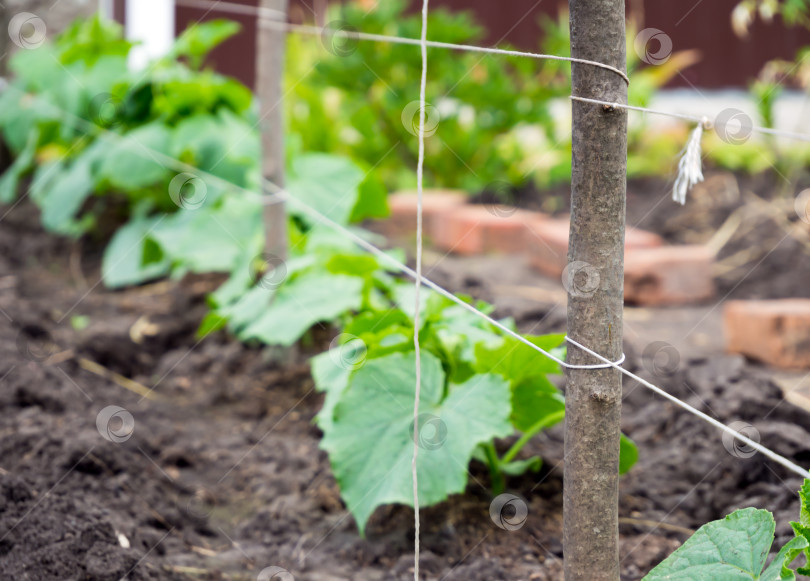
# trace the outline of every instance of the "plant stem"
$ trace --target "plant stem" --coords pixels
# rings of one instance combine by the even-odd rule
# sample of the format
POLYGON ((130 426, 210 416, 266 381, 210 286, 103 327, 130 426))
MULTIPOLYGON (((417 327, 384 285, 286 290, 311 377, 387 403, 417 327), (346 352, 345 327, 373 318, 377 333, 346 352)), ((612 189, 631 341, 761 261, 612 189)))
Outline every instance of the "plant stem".
POLYGON ((547 427, 564 419, 564 409, 558 412, 547 416, 537 422, 518 439, 500 460, 501 464, 510 463, 527 442, 538 433, 547 427))
POLYGON ((500 469, 501 462, 498 458, 494 445, 491 441, 481 445, 486 453, 488 467, 490 472, 492 489, 493 494, 498 495, 502 493, 505 487, 505 484, 503 474, 500 469))

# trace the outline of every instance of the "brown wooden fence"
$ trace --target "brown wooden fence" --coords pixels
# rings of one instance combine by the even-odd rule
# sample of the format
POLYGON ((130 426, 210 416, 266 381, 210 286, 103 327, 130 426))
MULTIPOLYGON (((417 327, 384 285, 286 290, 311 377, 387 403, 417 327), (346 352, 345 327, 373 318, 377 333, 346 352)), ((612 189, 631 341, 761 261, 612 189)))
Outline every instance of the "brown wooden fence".
MULTIPOLYGON (((757 75, 764 63, 773 58, 793 59, 800 47, 810 46, 810 33, 798 28, 790 29, 777 22, 769 24, 756 21, 747 40, 738 38, 731 29, 730 13, 739 0, 688 0, 684 2, 655 0, 627 0, 629 12, 643 20, 643 26, 658 28, 671 37, 674 50, 698 49, 702 57, 700 63, 690 68, 672 82, 671 86, 706 88, 744 87, 757 75)), ((538 50, 540 29, 537 22, 542 14, 555 15, 568 4, 552 0, 510 0, 499 2, 488 0, 431 0, 431 7, 443 6, 453 9, 473 9, 489 30, 488 44, 506 41, 526 50, 538 50)), ((215 9, 206 15, 204 10, 177 7, 177 31, 198 19, 225 16, 243 23, 243 31, 238 37, 230 40, 212 55, 212 64, 218 69, 233 75, 253 87, 254 65, 255 29, 252 17, 219 14, 215 9)), ((291 0, 291 18, 296 21, 311 20, 317 16, 323 23, 326 0, 291 0)), ((254 7, 258 0, 229 0, 254 7)), ((414 0, 414 6, 421 4, 414 0)))

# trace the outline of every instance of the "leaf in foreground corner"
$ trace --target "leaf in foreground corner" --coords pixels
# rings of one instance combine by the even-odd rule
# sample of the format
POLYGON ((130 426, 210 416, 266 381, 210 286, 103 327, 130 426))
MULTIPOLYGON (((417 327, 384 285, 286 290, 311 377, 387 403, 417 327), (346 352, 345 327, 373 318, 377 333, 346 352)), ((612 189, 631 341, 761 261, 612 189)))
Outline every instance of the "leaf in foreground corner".
POLYGON ((801 537, 807 541, 807 545, 804 550, 806 561, 805 566, 797 569, 798 573, 805 576, 810 576, 810 480, 805 479, 802 487, 799 491, 799 495, 801 503, 799 522, 792 522, 790 523, 797 538, 801 537))
POLYGON ((770 581, 795 580, 795 574, 787 566, 807 544, 804 538, 795 538, 784 547, 767 569, 763 571, 774 538, 775 524, 772 514, 766 510, 746 508, 738 510, 721 520, 714 521, 703 526, 678 549, 644 577, 644 581, 674 580, 679 581, 749 581, 753 580, 770 581))
MULTIPOLYGON (((322 447, 327 451, 344 500, 355 518, 361 533, 375 508, 389 503, 413 504, 411 475, 413 406, 415 377, 415 352, 394 354, 367 361, 353 373, 348 386, 335 407, 331 425, 326 426, 322 447)), ((428 352, 422 352, 422 386, 420 394, 420 447, 417 464, 420 506, 428 506, 446 499, 448 495, 463 492, 467 482, 467 468, 475 447, 480 443, 512 433, 510 422, 510 392, 508 382, 493 374, 478 375, 459 385, 450 385, 445 397, 445 375, 439 360, 428 352)))

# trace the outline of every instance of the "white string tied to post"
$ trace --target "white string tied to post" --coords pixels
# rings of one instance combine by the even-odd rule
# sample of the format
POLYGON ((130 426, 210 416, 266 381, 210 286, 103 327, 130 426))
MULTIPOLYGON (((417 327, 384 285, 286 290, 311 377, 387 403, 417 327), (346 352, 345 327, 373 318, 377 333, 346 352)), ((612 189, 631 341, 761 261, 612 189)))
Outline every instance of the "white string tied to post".
POLYGON ((678 165, 678 173, 673 186, 673 200, 678 203, 684 206, 688 191, 698 183, 703 181, 701 144, 704 128, 709 126, 708 118, 704 117, 697 125, 691 134, 678 165))
MULTIPOLYGON (((422 284, 497 328, 505 334, 566 368, 585 369, 613 368, 682 408, 753 448, 768 458, 804 478, 810 479, 810 472, 730 427, 723 424, 621 366, 625 358, 624 353, 619 361, 613 362, 594 351, 566 336, 566 341, 588 353, 604 363, 588 365, 572 365, 541 348, 501 322, 486 314, 449 291, 427 278, 421 277, 422 284)), ((360 247, 381 259, 399 271, 415 280, 418 273, 381 249, 290 194, 284 189, 265 178, 262 182, 263 188, 270 193, 259 198, 263 204, 289 202, 321 224, 340 233, 360 247)), ((255 192, 174 158, 143 144, 142 149, 160 159, 169 167, 173 167, 180 171, 191 171, 210 180, 235 189, 248 196, 256 196, 255 192)), ((99 138, 119 141, 126 138, 122 135, 101 127, 53 104, 41 97, 33 96, 39 102, 45 104, 62 113, 65 121, 77 128, 82 127, 98 130, 99 138)), ((582 98, 570 97, 574 99, 609 106, 618 104, 582 98)), ((0 79, 0 90, 13 88, 4 79, 0 79)), ((810 135, 787 134, 788 137, 800 138, 810 140, 810 135)), ((673 112, 672 117, 687 117, 673 112)), ((628 109, 641 109, 635 107, 623 106, 628 109)), ((15 88, 22 95, 27 94, 15 88)), ((649 110, 655 114, 659 111, 649 110)))
MULTIPOLYGON (((810 479, 810 472, 797 464, 762 445, 705 413, 684 402, 657 386, 621 366, 625 356, 615 363, 566 335, 567 342, 581 349, 604 363, 589 365, 575 365, 569 364, 547 351, 536 345, 520 334, 494 318, 478 309, 426 277, 421 277, 422 285, 426 286, 499 329, 505 334, 566 368, 587 369, 613 368, 675 404, 689 413, 698 417, 761 453, 768 458, 803 478, 810 479)), ((279 199, 289 202, 322 225, 341 233, 360 247, 381 259, 416 281, 417 272, 365 239, 316 210, 266 179, 262 182, 272 195, 267 197, 266 203, 274 203, 279 199)))
POLYGON ((428 0, 423 0, 421 15, 421 34, 420 38, 421 58, 419 109, 417 179, 416 268, 415 286, 414 327, 415 369, 415 391, 413 413, 414 437, 411 467, 412 477, 414 512, 414 581, 419 581, 420 549, 420 518, 418 488, 418 468, 417 463, 419 448, 419 409, 421 389, 421 353, 419 336, 420 302, 422 281, 423 227, 423 180, 424 176, 427 73, 428 58, 427 54, 428 0))
MULTIPOLYGON (((613 362, 594 351, 566 336, 566 341, 595 357, 604 363, 588 365, 571 365, 532 343, 527 339, 430 280, 425 278, 369 242, 299 200, 268 180, 263 180, 264 187, 272 194, 263 198, 264 205, 289 201, 321 223, 341 233, 365 249, 414 279, 418 276, 423 284, 488 322, 509 336, 566 368, 579 369, 592 369, 613 368, 687 411, 735 438, 801 477, 810 479, 809 471, 702 412, 633 373, 620 367, 625 358, 623 354, 620 360, 613 362)), ((254 196, 254 192, 164 154, 153 148, 142 146, 144 150, 181 171, 191 171, 223 185, 227 185, 247 195, 254 196)), ((606 108, 618 108, 666 116, 698 123, 704 126, 707 118, 574 96, 570 99, 601 105, 606 108)), ((40 102, 46 103, 63 114, 66 121, 75 125, 97 130, 101 138, 124 139, 123 135, 104 129, 41 98, 34 96, 40 102)), ((428 42, 427 45, 460 50, 469 50, 534 58, 551 58, 576 62, 584 62, 568 58, 539 55, 494 49, 488 49, 428 42)), ((796 133, 754 126, 749 129, 755 132, 810 142, 810 134, 796 133)), ((404 44, 418 44, 414 39, 398 39, 368 35, 367 40, 392 41, 398 40, 404 44)), ((600 63, 586 62, 592 65, 608 69, 613 68, 600 63)), ((9 88, 2 79, 0 90, 9 88)), ((189 0, 178 0, 178 4, 191 2, 189 0)), ((618 70, 618 74, 627 80, 627 76, 618 70)), ((223 5, 246 7, 222 2, 223 5)))

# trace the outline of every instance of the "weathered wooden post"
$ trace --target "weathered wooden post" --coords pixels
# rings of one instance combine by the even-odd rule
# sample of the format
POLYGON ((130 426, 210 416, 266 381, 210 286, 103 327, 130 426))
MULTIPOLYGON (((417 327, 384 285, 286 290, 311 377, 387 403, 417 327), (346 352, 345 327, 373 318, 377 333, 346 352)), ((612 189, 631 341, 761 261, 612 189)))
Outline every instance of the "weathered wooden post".
MULTIPOLYGON (((9 53, 11 44, 8 29, 11 16, 7 1, 0 4, 0 77, 7 78, 9 74, 9 69, 8 65, 10 57, 9 53)), ((0 138, 0 172, 5 172, 11 163, 9 152, 5 143, 0 138)))
MULTIPOLYGON (((257 94, 260 104, 260 122, 262 146, 262 170, 263 176, 279 187, 284 187, 285 158, 283 128, 283 76, 285 53, 286 31, 279 23, 287 23, 288 0, 261 0, 259 26, 257 37, 256 74, 257 94)), ((264 221, 266 233, 265 254, 274 256, 282 260, 287 260, 287 217, 284 203, 275 203, 264 206, 264 221)))
MULTIPOLYGON (((622 350, 623 265, 626 180, 626 111, 572 101, 572 206, 566 287, 569 291, 568 314, 568 333, 573 339, 615 362, 620 358, 622 350)), ((621 397, 621 375, 616 369, 569 369, 567 374, 564 481, 564 548, 566 581, 619 581, 618 533, 618 495, 621 397)), ((625 71, 625 0, 569 0, 572 57, 604 63, 625 71)), ((575 62, 572 66, 572 95, 626 104, 627 88, 625 80, 615 72, 575 62)), ((568 361, 573 364, 600 363, 586 353, 569 344, 568 361)))

